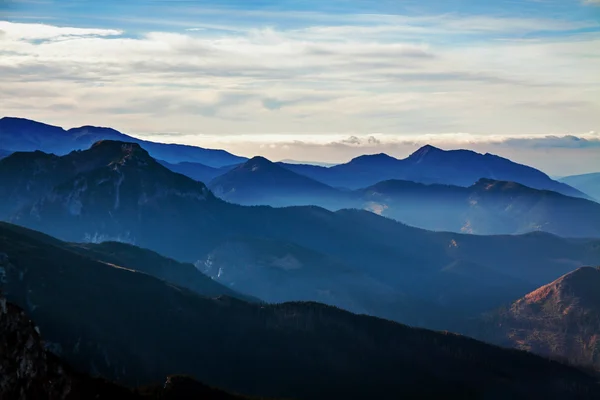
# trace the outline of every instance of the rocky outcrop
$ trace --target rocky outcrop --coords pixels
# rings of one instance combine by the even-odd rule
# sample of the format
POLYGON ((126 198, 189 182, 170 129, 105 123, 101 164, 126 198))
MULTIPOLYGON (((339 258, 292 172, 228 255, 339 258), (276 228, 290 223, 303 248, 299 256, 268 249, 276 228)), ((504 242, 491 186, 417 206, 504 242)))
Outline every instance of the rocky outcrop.
POLYGON ((37 329, 21 309, 7 302, 5 298, 0 298, 0 349, 0 398, 15 399, 36 399, 40 398, 57 399, 67 399, 72 390, 72 380, 61 366, 44 349, 37 329))

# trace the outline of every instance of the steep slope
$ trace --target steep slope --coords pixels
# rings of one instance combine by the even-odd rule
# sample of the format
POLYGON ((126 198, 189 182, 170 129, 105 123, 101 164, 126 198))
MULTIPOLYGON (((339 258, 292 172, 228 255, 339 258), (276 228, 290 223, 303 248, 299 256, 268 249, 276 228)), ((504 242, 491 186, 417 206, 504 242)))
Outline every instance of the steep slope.
POLYGON ((345 187, 351 189, 358 189, 373 185, 379 182, 392 179, 419 182, 419 183, 453 185, 466 187, 472 185, 482 178, 516 182, 537 189, 555 191, 570 196, 587 198, 587 195, 563 183, 555 181, 539 170, 490 154, 483 155, 469 150, 457 150, 445 151, 428 145, 421 148, 406 158, 401 160, 382 154, 358 157, 345 164, 337 165, 329 168, 312 166, 281 164, 294 172, 305 175, 334 187, 345 187))
POLYGON ((443 230, 479 234, 518 234, 536 231, 543 231, 567 237, 600 237, 600 205, 592 201, 567 196, 550 191, 532 189, 516 183, 481 179, 469 188, 445 185, 428 185, 396 180, 386 181, 356 192, 361 200, 360 207, 414 226, 432 230, 443 230))
POLYGON ((274 206, 301 205, 310 205, 316 202, 323 205, 340 197, 341 193, 330 187, 317 181, 295 173, 276 164, 262 157, 255 157, 245 163, 236 167, 211 181, 208 186, 218 197, 230 202, 246 205, 255 205, 268 204, 274 206))
POLYGON ((408 325, 444 329, 460 326, 459 315, 434 303, 408 296, 380 281, 343 263, 334 257, 287 242, 269 239, 249 238, 240 238, 226 241, 211 252, 204 261, 199 261, 196 265, 200 270, 215 280, 236 290, 256 296, 268 302, 277 303, 288 301, 316 301, 326 304, 336 306, 355 313, 371 315, 403 322, 408 325))
POLYGON ((0 218, 5 219, 20 208, 35 201, 49 191, 60 182, 62 177, 71 174, 69 166, 57 156, 36 151, 31 153, 22 153, 18 152, 0 160, 0 197, 4 200, 0 204, 0 218))
POLYGON ((111 128, 84 126, 66 131, 62 128, 20 118, 6 117, 0 119, 0 141, 3 149, 14 151, 34 151, 39 150, 49 153, 63 155, 75 150, 88 149, 92 144, 102 140, 115 140, 139 144, 157 158, 171 163, 188 162, 195 162, 214 167, 218 167, 245 162, 245 158, 233 155, 223 150, 215 150, 185 145, 156 143, 142 140, 126 135, 111 128))
POLYGON ((110 240, 116 240, 134 243, 137 237, 150 237, 157 242, 163 239, 152 234, 147 234, 147 224, 154 227, 165 226, 168 220, 184 219, 185 210, 198 202, 219 202, 202 183, 194 181, 182 175, 171 172, 151 158, 139 145, 112 141, 97 142, 88 152, 74 153, 62 158, 69 160, 75 156, 80 157, 84 154, 85 158, 98 167, 87 172, 78 174, 56 186, 23 214, 17 214, 13 220, 29 219, 33 225, 44 224, 56 224, 56 234, 61 237, 83 239, 94 242, 110 240), (140 214, 143 209, 144 215, 140 214))
POLYGON ((463 337, 412 328, 376 318, 360 316, 315 303, 289 303, 277 305, 255 305, 227 298, 207 299, 149 276, 95 261, 69 250, 38 233, 0 228, 0 246, 6 254, 3 259, 4 285, 8 298, 26 310, 36 322, 47 341, 47 346, 81 372, 89 372, 132 385, 158 381, 170 371, 188 374, 207 383, 250 394, 302 399, 437 398, 442 395, 460 398, 506 398, 527 399, 535 396, 554 399, 591 398, 599 394, 596 379, 581 371, 522 352, 502 349, 463 337))
POLYGON ((115 242, 104 242, 99 244, 85 243, 68 244, 69 249, 103 262, 148 274, 163 280, 193 291, 203 296, 216 297, 225 295, 242 300, 253 302, 260 302, 258 298, 242 294, 221 284, 200 272, 193 264, 177 262, 173 259, 164 257, 152 251, 123 243, 115 242))
POLYGON ((600 201, 600 173, 591 173, 587 174, 570 176, 559 179, 560 182, 567 184, 593 197, 596 201, 600 201))
POLYGON ((582 267, 528 294, 507 307, 486 315, 482 330, 478 336, 493 342, 557 358, 566 359, 575 364, 582 365, 592 365, 596 368, 600 368, 600 290, 600 268, 582 267))

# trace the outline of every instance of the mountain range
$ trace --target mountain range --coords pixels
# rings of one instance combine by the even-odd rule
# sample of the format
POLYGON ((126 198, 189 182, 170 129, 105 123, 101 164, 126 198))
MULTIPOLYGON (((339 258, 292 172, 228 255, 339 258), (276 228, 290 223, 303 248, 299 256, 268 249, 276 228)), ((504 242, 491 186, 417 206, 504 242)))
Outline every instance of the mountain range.
POLYGON ((588 196, 564 183, 555 181, 542 172, 531 167, 515 163, 505 158, 490 154, 481 154, 468 150, 455 150, 445 151, 427 144, 404 159, 397 159, 385 154, 367 155, 358 157, 345 164, 336 165, 329 168, 311 165, 279 164, 295 172, 334 187, 342 187, 350 189, 364 188, 386 180, 403 180, 429 184, 433 183, 469 187, 482 178, 516 182, 529 187, 542 190, 551 190, 570 196, 588 198, 588 196))
MULTIPOLYGON (((8 300, 24 310, 45 339, 45 348, 77 371, 131 386, 154 384, 173 372, 192 376, 206 383, 249 395, 303 399, 434 398, 441 396, 460 398, 507 398, 526 399, 537 396, 554 399, 594 398, 600 394, 596 378, 586 372, 524 352, 504 349, 456 335, 413 328, 372 317, 355 315, 335 308, 314 303, 301 302, 272 305, 249 303, 228 297, 208 298, 149 275, 97 259, 97 252, 74 251, 73 246, 42 234, 8 224, 0 224, 2 282, 8 300)), ((24 326, 16 331, 36 340, 29 324, 9 305, 11 314, 1 313, 0 324, 5 327, 6 316, 24 326)), ((37 343, 20 340, 16 349, 29 348, 33 357, 44 357, 37 343)), ((136 258, 126 252, 132 248, 123 248, 122 256, 136 258)), ((44 360, 34 360, 37 369, 44 365, 44 360)))
POLYGON ((478 234, 518 234, 536 231, 543 231, 567 237, 600 237, 600 204, 589 200, 564 195, 553 191, 533 189, 514 182, 497 181, 489 179, 481 179, 468 188, 445 185, 426 185, 405 181, 385 181, 360 191, 360 207, 414 226, 432 230, 442 230, 478 234))
MULTIPOLYGON (((478 398, 591 398, 598 395, 600 304, 600 269, 585 266, 600 265, 600 205, 581 192, 534 169, 493 155, 424 147, 402 161, 384 154, 361 156, 346 164, 328 167, 272 162, 262 157, 245 159, 205 149, 140 141, 107 128, 86 127, 66 130, 25 120, 6 118, 0 120, 0 141, 8 151, 0 154, 0 220, 0 250, 0 301, 0 328, 15 334, 0 336, 0 398, 21 391, 65 398, 73 397, 171 399, 198 397, 231 399, 242 398, 205 386, 202 382, 236 393, 273 398, 478 398), (454 334, 401 325, 462 333, 512 350, 503 349, 454 334), (36 366, 14 374, 24 363, 36 366)), ((578 188, 594 188, 592 176, 570 180, 578 188)))
MULTIPOLYGON (((570 196, 587 198, 586 194, 564 183, 555 181, 541 171, 492 154, 481 154, 468 150, 445 151, 427 144, 403 160, 382 154, 360 156, 347 163, 328 167, 324 166, 280 162, 278 164, 292 171, 333 187, 361 189, 389 179, 405 180, 429 184, 434 183, 469 187, 482 178, 504 181, 516 182, 535 189, 555 191, 570 196)), ((235 156, 223 150, 213 150, 184 145, 149 142, 132 137, 110 128, 87 126, 65 130, 61 128, 22 118, 6 117, 0 119, 0 148, 4 151, 42 151, 63 156, 74 150, 86 149, 99 140, 109 140, 138 143, 156 159, 175 166, 178 171, 205 183, 217 177, 215 169, 237 165, 248 160, 243 157, 235 156)), ((221 174, 227 172, 227 167, 221 174)))
POLYGON ((38 150, 59 155, 65 155, 74 150, 88 149, 93 143, 103 140, 115 140, 141 144, 150 154, 159 159, 171 163, 190 162, 203 164, 214 168, 245 162, 245 158, 233 155, 223 150, 215 150, 186 145, 158 143, 138 139, 124 134, 112 128, 85 126, 66 130, 62 128, 26 119, 10 117, 0 118, 0 148, 10 152, 22 151, 29 152, 38 150))
POLYGON ((591 173, 587 174, 568 176, 558 180, 588 194, 594 198, 595 200, 600 201, 600 173, 591 173))
MULTIPOLYGON (((248 254, 280 260, 274 263, 267 263, 264 294, 272 296, 277 285, 283 280, 305 288, 302 293, 290 291, 287 300, 308 298, 292 296, 324 294, 313 298, 357 312, 365 312, 416 324, 436 318, 402 319, 410 314, 406 309, 407 299, 414 298, 414 304, 433 304, 429 314, 423 310, 422 315, 438 315, 437 306, 448 307, 467 315, 504 304, 580 266, 600 263, 600 251, 597 240, 569 240, 542 233, 533 233, 522 236, 476 236, 426 231, 408 226, 366 211, 354 210, 329 211, 314 206, 279 208, 260 206, 248 207, 231 204, 218 198, 203 184, 171 171, 159 163, 137 144, 103 141, 84 151, 77 151, 61 157, 40 153, 17 153, 0 161, 0 193, 5 199, 2 218, 54 235, 64 240, 93 242, 116 241, 139 245, 177 259, 199 265, 206 262, 229 242, 242 240, 248 254), (382 287, 392 288, 384 301, 372 301, 382 287), (309 256, 321 261, 307 263, 304 258, 309 256), (349 271, 344 279, 338 279, 341 271, 349 271), (324 273, 314 275, 319 265, 324 273), (288 254, 281 254, 281 249, 290 249, 288 254), (358 280, 364 282, 351 290, 358 280)), ((224 277, 252 275, 239 270, 257 264, 254 258, 240 261, 234 258, 211 271, 213 277, 221 270, 224 277)), ((225 281, 225 285, 259 298, 262 293, 237 280, 225 281)), ((439 327, 432 321, 424 326, 439 327)))
POLYGON ((486 234, 518 234, 536 231, 543 231, 569 237, 600 237, 600 204, 584 199, 567 196, 551 191, 534 189, 512 182, 505 182, 482 178, 469 187, 434 184, 425 184, 409 181, 393 180, 383 181, 369 187, 352 191, 337 189, 291 171, 279 164, 273 163, 261 157, 256 157, 211 181, 208 186, 218 197, 237 204, 278 206, 317 205, 334 211, 346 208, 365 209, 410 225, 431 230, 486 234))

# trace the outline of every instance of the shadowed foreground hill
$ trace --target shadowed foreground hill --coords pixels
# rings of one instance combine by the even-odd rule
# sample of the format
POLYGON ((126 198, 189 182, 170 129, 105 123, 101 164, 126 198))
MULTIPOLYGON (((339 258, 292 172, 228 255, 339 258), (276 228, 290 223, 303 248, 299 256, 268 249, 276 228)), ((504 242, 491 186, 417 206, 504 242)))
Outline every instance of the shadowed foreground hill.
POLYGON ((507 346, 528 350, 540 354, 563 358, 580 365, 591 365, 600 370, 600 268, 582 267, 528 294, 508 307, 486 315, 485 319, 486 329, 479 335, 483 338, 507 346))
POLYGON ((131 390, 99 378, 93 378, 75 371, 58 357, 46 350, 38 332, 39 328, 35 327, 33 322, 29 320, 24 311, 0 296, 0 398, 9 400, 13 399, 34 400, 42 399, 57 400, 160 400, 204 399, 209 400, 242 400, 242 398, 207 386, 187 377, 169 376, 164 385, 147 387, 131 390))
POLYGON ((316 303, 288 303, 277 305, 252 304, 230 298, 209 299, 142 273, 101 262, 73 250, 61 242, 29 230, 2 224, 0 231, 3 279, 7 297, 25 310, 36 322, 50 349, 79 370, 133 386, 161 381, 169 374, 188 374, 211 385, 246 394, 301 399, 430 398, 549 398, 553 399, 590 398, 600 395, 596 379, 578 370, 523 352, 495 347, 464 337, 412 328, 388 321, 354 314, 316 303))

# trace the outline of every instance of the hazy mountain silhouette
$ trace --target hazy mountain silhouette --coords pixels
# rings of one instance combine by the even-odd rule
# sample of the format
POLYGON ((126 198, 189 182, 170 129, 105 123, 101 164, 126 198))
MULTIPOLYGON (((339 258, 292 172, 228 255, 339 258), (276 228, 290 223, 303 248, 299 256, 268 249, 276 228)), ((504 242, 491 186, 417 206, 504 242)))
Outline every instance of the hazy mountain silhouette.
POLYGON ((279 162, 289 164, 294 164, 313 165, 327 167, 337 165, 337 163, 333 163, 314 161, 305 161, 290 159, 284 159, 279 161, 279 162))
POLYGON ((215 179, 209 186, 217 196, 234 203, 249 205, 291 206, 314 204, 334 211, 345 208, 365 209, 410 225, 430 230, 460 232, 478 234, 519 234, 536 231, 543 231, 567 237, 600 237, 600 205, 593 201, 567 196, 551 191, 532 189, 517 183, 481 179, 468 188, 460 186, 416 183, 411 181, 391 180, 380 182, 367 188, 354 191, 345 191, 319 186, 318 182, 294 173, 261 158, 261 163, 249 162, 215 179))
MULTIPOLYGON (((250 237, 289 243, 335 258, 352 269, 392 288, 405 295, 446 307, 458 307, 466 314, 487 310, 519 297, 542 284, 583 265, 600 263, 600 251, 595 240, 568 240, 545 234, 534 234, 512 237, 481 237, 440 232, 436 233, 410 227, 365 211, 347 210, 332 212, 316 207, 291 207, 287 208, 247 207, 230 204, 218 199, 201 183, 169 170, 158 163, 136 144, 102 141, 86 151, 72 153, 61 158, 56 164, 77 165, 81 173, 74 176, 71 168, 53 188, 48 190, 45 181, 32 179, 29 183, 29 190, 43 193, 39 198, 6 218, 23 225, 49 233, 70 241, 99 242, 109 240, 133 243, 183 261, 194 262, 205 260, 211 252, 230 240, 250 237), (477 265, 482 275, 449 274, 444 269, 458 260, 477 265), (85 168, 78 164, 80 160, 86 160, 85 168), (497 279, 499 273, 507 279, 497 279)), ((377 315, 399 315, 395 304, 378 303, 377 315)), ((7 201, 6 209, 18 208, 7 201)), ((0 162, 10 161, 12 156, 0 162)))
POLYGON ((404 164, 399 160, 384 154, 377 154, 373 155, 365 155, 355 158, 349 162, 344 164, 340 164, 330 167, 324 167, 312 165, 278 163, 290 170, 337 188, 358 189, 371 185, 383 180, 398 178, 404 164))
POLYGON ((111 128, 88 126, 73 128, 67 131, 62 128, 20 118, 5 117, 0 119, 0 142, 4 150, 19 151, 33 151, 38 150, 59 155, 64 155, 74 150, 88 149, 93 143, 102 140, 115 140, 140 144, 154 157, 171 163, 188 162, 195 162, 214 167, 218 167, 245 162, 245 158, 233 155, 223 150, 215 150, 185 145, 157 143, 138 139, 124 134, 111 128))
POLYGON ((600 269, 591 267, 582 267, 528 294, 515 302, 510 306, 488 314, 485 318, 484 328, 479 336, 493 342, 557 358, 566 359, 575 364, 582 365, 592 365, 596 368, 600 367, 600 338, 598 334, 600 327, 600 269))
POLYGON ((246 301, 259 302, 260 300, 254 297, 242 294, 223 285, 200 272, 193 264, 176 262, 176 260, 162 256, 155 252, 120 242, 104 242, 99 244, 89 243, 81 243, 66 245, 72 250, 88 256, 92 256, 97 260, 132 270, 148 274, 163 280, 191 290, 206 297, 216 297, 224 295, 246 301))
POLYGON ((210 299, 145 274, 96 260, 95 255, 72 251, 70 246, 47 236, 8 224, 0 224, 4 289, 8 299, 24 309, 37 324, 48 348, 78 370, 133 386, 163 381, 165 376, 175 371, 232 391, 256 395, 302 399, 361 398, 437 398, 442 395, 459 398, 529 398, 533 396, 558 399, 591 398, 599 394, 596 378, 578 370, 523 352, 499 348, 464 337, 418 329, 371 317, 356 315, 316 303, 252 304, 226 297, 210 299))
POLYGON ((424 326, 440 329, 448 329, 452 326, 459 327, 458 314, 453 315, 452 311, 437 304, 409 296, 367 274, 345 264, 340 260, 322 253, 288 242, 269 239, 249 238, 240 238, 226 241, 212 251, 205 260, 196 263, 197 268, 215 280, 239 291, 253 295, 271 303, 279 303, 289 301, 317 301, 342 308, 360 314, 366 314, 399 321, 414 326, 424 326))
POLYGON ((588 174, 576 175, 564 177, 558 180, 588 194, 593 197, 596 201, 600 201, 600 173, 590 173, 588 174))
POLYGON ((0 149, 0 159, 4 158, 11 154, 13 153, 7 150, 0 149))
POLYGON ((305 175, 334 187, 344 187, 352 189, 361 189, 389 179, 412 181, 429 184, 434 183, 469 187, 482 178, 516 182, 535 189, 552 190, 566 195, 586 198, 585 194, 565 184, 553 180, 543 172, 492 154, 481 154, 468 150, 457 150, 445 151, 427 144, 406 158, 401 160, 382 154, 363 156, 354 159, 347 163, 327 168, 323 167, 286 164, 281 164, 294 172, 305 175))
POLYGON ((340 192, 322 183, 295 173, 270 161, 263 157, 255 157, 211 181, 208 185, 213 193, 224 200, 243 205, 255 205, 268 204, 273 206, 302 205, 309 205, 316 204, 323 205, 335 200, 340 196, 340 192))
MULTIPOLYGON (((481 179, 473 185, 467 188, 447 185, 427 185, 406 181, 393 180, 381 182, 368 188, 358 191, 362 202, 359 206, 384 216, 390 217, 408 224, 431 230, 443 230, 479 234, 518 234, 536 231, 543 231, 568 237, 600 237, 600 204, 589 200, 566 196, 552 191, 532 189, 517 183, 481 179)), ((347 202, 341 201, 342 206, 347 206, 347 202)))

